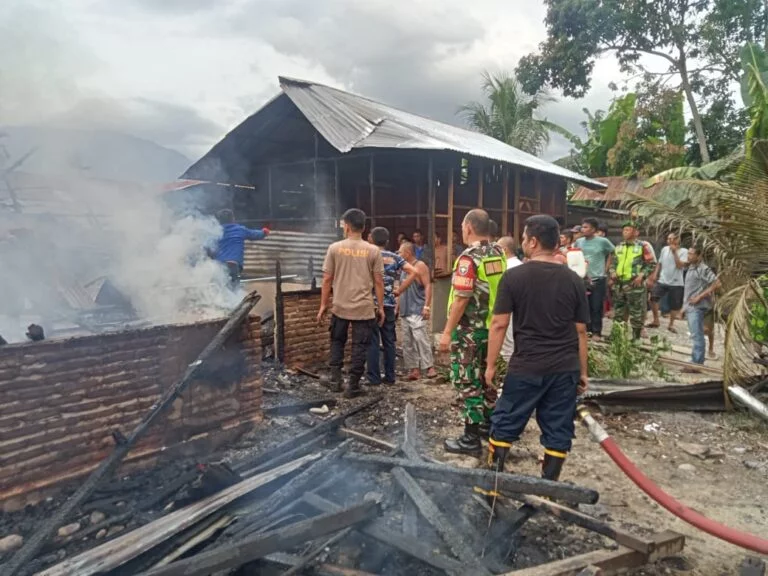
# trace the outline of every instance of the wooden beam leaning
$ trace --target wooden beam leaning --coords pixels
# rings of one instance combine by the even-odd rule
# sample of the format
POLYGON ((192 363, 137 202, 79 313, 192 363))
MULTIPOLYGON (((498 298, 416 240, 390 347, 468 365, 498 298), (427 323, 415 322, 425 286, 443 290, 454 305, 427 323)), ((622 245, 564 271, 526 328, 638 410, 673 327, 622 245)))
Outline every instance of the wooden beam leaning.
POLYGON ((508 572, 499 576, 576 576, 589 566, 599 568, 604 576, 609 576, 626 572, 627 569, 638 567, 661 558, 676 554, 683 550, 685 539, 683 535, 668 531, 652 536, 655 546, 655 554, 648 555, 622 546, 615 550, 600 550, 529 568, 508 572))
MULTIPOLYGON (((457 575, 467 574, 467 567, 455 560, 434 553, 430 547, 417 540, 405 536, 392 530, 377 520, 359 528, 361 533, 381 543, 396 549, 433 567, 457 575)), ((340 510, 341 506, 325 499, 314 493, 307 493, 303 498, 307 504, 323 512, 330 512, 340 510)))
POLYGON ((539 497, 527 495, 520 495, 516 498, 540 511, 544 512, 561 519, 610 538, 619 544, 649 556, 654 552, 656 545, 653 540, 645 539, 636 536, 615 526, 579 511, 539 497))
POLYGON ((373 518, 379 513, 379 501, 370 500, 338 512, 322 515, 292 524, 286 527, 253 536, 234 544, 222 546, 177 562, 145 572, 143 576, 204 576, 220 570, 236 568, 274 552, 290 548, 297 545, 335 532, 373 518))
POLYGON ((402 468, 416 478, 438 482, 449 482, 471 487, 485 483, 498 481, 498 486, 501 491, 550 497, 573 503, 595 504, 599 498, 598 492, 592 489, 530 476, 501 473, 480 469, 460 468, 448 465, 425 462, 415 462, 407 459, 368 454, 349 453, 344 456, 344 460, 360 465, 380 469, 402 468))
POLYGON ((444 514, 411 476, 401 468, 393 468, 392 475, 395 480, 413 502, 427 522, 434 527, 455 555, 464 563, 473 568, 471 573, 486 576, 492 575, 483 565, 480 559, 468 545, 466 539, 456 530, 448 517, 444 514))

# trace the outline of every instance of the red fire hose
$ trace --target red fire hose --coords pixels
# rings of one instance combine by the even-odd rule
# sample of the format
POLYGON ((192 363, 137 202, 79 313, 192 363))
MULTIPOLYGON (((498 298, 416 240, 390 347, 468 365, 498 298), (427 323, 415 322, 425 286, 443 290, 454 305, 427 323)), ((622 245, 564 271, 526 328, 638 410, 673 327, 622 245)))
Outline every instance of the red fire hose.
POLYGON ((708 518, 686 506, 665 492, 637 468, 623 453, 615 442, 600 424, 596 421, 585 407, 581 406, 578 410, 578 414, 592 436, 619 467, 640 489, 673 514, 697 528, 716 537, 736 545, 759 553, 768 555, 768 540, 749 533, 734 529, 708 518))

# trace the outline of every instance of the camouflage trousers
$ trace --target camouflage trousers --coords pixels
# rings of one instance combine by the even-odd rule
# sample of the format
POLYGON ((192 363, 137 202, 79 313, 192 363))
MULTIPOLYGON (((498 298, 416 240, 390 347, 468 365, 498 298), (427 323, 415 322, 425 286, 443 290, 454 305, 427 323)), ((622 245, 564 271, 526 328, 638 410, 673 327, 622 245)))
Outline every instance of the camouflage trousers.
POLYGON ((614 285, 612 294, 614 310, 614 319, 622 322, 627 315, 632 329, 634 338, 639 338, 643 329, 647 313, 647 291, 644 284, 638 288, 629 283, 618 283, 614 285))
POLYGON ((492 382, 489 386, 485 386, 485 377, 488 336, 488 329, 472 330, 468 328, 459 327, 452 332, 451 351, 451 363, 450 380, 456 390, 458 399, 462 406, 462 415, 466 423, 482 424, 490 421, 490 416, 493 411, 497 396, 497 391, 492 382))

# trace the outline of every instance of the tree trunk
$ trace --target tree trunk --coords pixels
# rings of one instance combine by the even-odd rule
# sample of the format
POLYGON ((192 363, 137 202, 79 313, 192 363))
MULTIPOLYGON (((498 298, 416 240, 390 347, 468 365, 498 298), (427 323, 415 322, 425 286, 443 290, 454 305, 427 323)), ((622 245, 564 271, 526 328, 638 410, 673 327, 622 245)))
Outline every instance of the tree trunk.
POLYGON ((766 26, 764 42, 764 49, 768 52, 768 0, 763 0, 763 9, 764 7, 763 15, 763 19, 766 26))
POLYGON ((701 116, 691 87, 687 69, 687 64, 685 56, 682 49, 680 50, 679 71, 681 76, 682 86, 691 111, 693 122, 702 160, 702 165, 706 164, 710 162, 710 157, 707 145, 706 136, 704 132, 701 116))

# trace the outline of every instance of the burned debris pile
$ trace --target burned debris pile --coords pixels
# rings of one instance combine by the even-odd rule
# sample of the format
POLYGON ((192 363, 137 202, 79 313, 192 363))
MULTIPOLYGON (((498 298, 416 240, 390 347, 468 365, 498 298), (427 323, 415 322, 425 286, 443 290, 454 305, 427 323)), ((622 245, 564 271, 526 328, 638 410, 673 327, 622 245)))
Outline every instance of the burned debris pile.
MULTIPOLYGON (((579 504, 594 505, 599 493, 588 488, 526 476, 453 466, 424 457, 417 448, 419 435, 414 406, 406 406, 404 432, 396 445, 349 428, 346 420, 375 406, 381 398, 373 398, 350 408, 269 449, 222 464, 186 469, 130 511, 138 515, 148 506, 155 510, 150 521, 130 531, 95 533, 98 523, 86 529, 95 546, 51 565, 56 556, 55 541, 46 548, 45 570, 37 560, 31 565, 40 576, 145 574, 155 576, 226 574, 317 574, 340 575, 391 574, 577 574, 591 566, 609 575, 681 551, 684 538, 671 532, 640 537, 576 509, 579 504), (570 552, 580 554, 549 564, 530 567, 531 551, 542 544, 526 541, 523 515, 517 508, 525 503, 540 521, 549 516, 557 522, 545 530, 558 535, 557 523, 587 530, 570 552), (616 543, 608 550, 602 537, 611 539, 616 543)), ((82 510, 100 507, 109 510, 112 523, 121 518, 114 500, 123 497, 118 484, 96 494, 82 510)))

